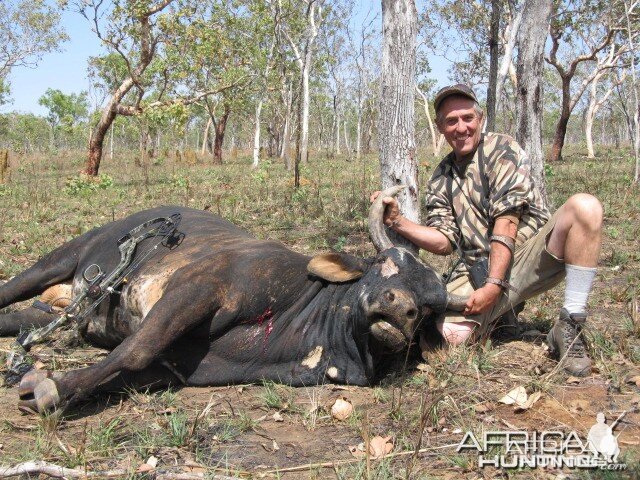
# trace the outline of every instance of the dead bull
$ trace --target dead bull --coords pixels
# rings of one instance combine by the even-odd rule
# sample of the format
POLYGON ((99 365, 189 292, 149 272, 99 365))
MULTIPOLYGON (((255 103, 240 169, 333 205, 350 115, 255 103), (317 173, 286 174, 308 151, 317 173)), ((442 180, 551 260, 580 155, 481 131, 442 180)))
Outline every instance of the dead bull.
MULTIPOLYGON (((106 358, 92 366, 65 372, 30 370, 19 386, 20 409, 42 412, 60 411, 89 394, 129 386, 137 387, 179 384, 206 386, 269 380, 295 385, 321 384, 327 381, 368 386, 375 378, 375 353, 383 349, 397 351, 407 347, 422 320, 431 320, 447 308, 462 308, 465 299, 450 299, 437 273, 406 250, 392 245, 382 225, 383 197, 397 193, 397 187, 382 193, 370 209, 371 237, 379 252, 375 258, 363 259, 340 253, 321 254, 312 258, 289 250, 279 242, 256 239, 245 231, 208 212, 180 207, 162 207, 141 212, 91 231, 63 245, 0 287, 0 308, 37 296, 55 284, 70 283, 76 296, 89 286, 83 273, 91 265, 100 265, 105 272, 116 267, 120 257, 115 240, 149 219, 180 214, 182 218, 179 229, 182 240, 177 249, 161 249, 139 266, 121 287, 89 313, 79 332, 89 343, 112 350, 106 358)), ((33 307, 0 315, 0 335, 15 335, 25 329, 44 326, 51 321, 51 315, 33 307)), ((152 238, 140 243, 141 252, 152 238)))

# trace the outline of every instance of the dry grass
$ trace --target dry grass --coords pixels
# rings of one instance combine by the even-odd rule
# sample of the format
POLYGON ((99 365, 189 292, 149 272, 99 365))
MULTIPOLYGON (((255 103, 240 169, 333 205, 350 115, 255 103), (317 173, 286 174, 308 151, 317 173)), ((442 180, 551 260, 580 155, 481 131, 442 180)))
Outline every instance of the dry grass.
MULTIPOLYGON (((625 461, 638 469, 639 389, 626 381, 640 370, 640 328, 637 299, 640 293, 640 193, 630 186, 633 161, 620 151, 593 161, 571 154, 550 169, 549 186, 555 205, 560 205, 572 192, 585 191, 597 195, 606 207, 605 242, 601 257, 588 334, 597 369, 595 376, 577 383, 569 382, 548 357, 539 337, 502 344, 488 343, 437 353, 417 370, 415 357, 405 366, 403 358, 389 365, 379 386, 367 388, 325 386, 291 389, 273 384, 134 393, 91 401, 65 421, 17 415, 15 389, 0 388, 0 406, 7 418, 0 426, 0 464, 36 458, 67 466, 94 470, 124 468, 136 479, 135 469, 152 455, 159 459, 159 467, 181 473, 202 467, 210 474, 256 476, 261 473, 271 478, 554 478, 558 472, 477 470, 475 456, 455 453, 463 432, 516 428, 576 430, 584 435, 600 410, 613 419, 624 409, 629 412, 617 428, 625 461), (376 435, 393 436, 397 456, 374 462, 352 461, 348 448, 376 435), (496 400, 519 384, 544 396, 530 411, 519 413, 496 400), (356 414, 347 422, 333 421, 328 410, 333 400, 342 395, 353 401, 356 414), (302 471, 287 469, 308 464, 302 471), (284 421, 273 419, 277 411, 284 421)), ((365 228, 369 194, 378 185, 376 158, 370 157, 359 162, 319 157, 303 167, 303 187, 294 191, 290 174, 275 160, 251 170, 249 158, 240 158, 215 167, 202 161, 190 166, 170 158, 138 168, 132 156, 105 163, 98 183, 76 178, 83 156, 72 152, 56 158, 12 158, 12 179, 0 188, 3 215, 0 225, 0 279, 11 277, 63 241, 96 226, 141 209, 162 204, 181 204, 214 211, 263 238, 279 239, 295 250, 307 253, 336 249, 363 256, 374 254, 365 228)), ((527 330, 547 331, 556 316, 562 292, 557 288, 528 303, 521 317, 527 330)), ((86 347, 72 349, 45 346, 37 353, 45 365, 61 370, 77 368, 100 359, 104 352, 86 347)), ((608 479, 605 471, 588 475, 608 479)), ((573 471, 565 474, 588 477, 586 473, 573 471)), ((421 170, 422 183, 430 172, 421 170)))

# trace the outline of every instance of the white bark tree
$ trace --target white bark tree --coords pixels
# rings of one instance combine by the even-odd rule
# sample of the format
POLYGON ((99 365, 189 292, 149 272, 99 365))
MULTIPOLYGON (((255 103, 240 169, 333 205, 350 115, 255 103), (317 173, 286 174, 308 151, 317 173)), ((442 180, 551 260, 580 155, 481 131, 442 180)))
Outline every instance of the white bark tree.
POLYGON ((380 122, 378 132, 382 188, 403 184, 407 186, 398 198, 403 214, 414 222, 420 222, 417 161, 415 157, 415 119, 414 105, 416 66, 417 26, 417 12, 414 0, 382 0, 382 14, 383 34, 380 103, 380 122))
POLYGON ((417 84, 416 86, 416 92, 419 96, 421 98, 431 137, 432 151, 434 157, 438 157, 440 153, 440 150, 443 144, 442 139, 444 138, 440 133, 436 134, 435 126, 430 114, 429 105, 429 100, 426 95, 417 84))
POLYGON ((518 36, 525 6, 521 6, 517 11, 513 12, 503 34, 504 50, 497 77, 496 94, 496 113, 500 110, 505 81, 508 73, 513 83, 514 87, 517 87, 517 78, 515 74, 515 69, 512 56, 518 36))
POLYGON ((298 45, 288 25, 282 22, 282 31, 290 45, 300 72, 300 93, 298 101, 298 129, 296 141, 295 180, 295 187, 299 187, 299 173, 298 166, 301 161, 307 162, 308 154, 309 116, 310 96, 309 83, 315 43, 323 20, 323 0, 301 0, 305 11, 304 17, 305 25, 298 45))
POLYGON ((585 137, 588 155, 588 158, 595 158, 592 133, 594 121, 599 110, 607 101, 613 92, 626 78, 626 69, 618 76, 612 74, 615 72, 609 72, 602 70, 594 77, 589 87, 589 100, 584 119, 585 129, 585 137), (607 76, 611 77, 608 87, 598 96, 598 86, 602 78, 607 76))
POLYGON ((370 10, 362 24, 359 34, 359 38, 357 42, 353 39, 347 30, 349 37, 352 52, 354 52, 353 61, 356 68, 355 91, 356 127, 356 145, 355 147, 356 159, 361 159, 362 143, 362 126, 366 99, 371 95, 371 87, 375 73, 371 67, 371 56, 372 47, 371 43, 374 33, 372 29, 372 24, 377 19, 377 15, 369 20, 370 10))
POLYGON ((516 133, 516 139, 528 155, 531 165, 532 175, 546 202, 546 188, 544 176, 544 156, 542 148, 542 130, 543 98, 542 87, 544 47, 550 22, 552 6, 552 0, 529 0, 525 2, 519 38, 519 50, 517 62, 518 93, 517 98, 516 133))
POLYGON ((258 167, 260 158, 261 115, 263 104, 267 94, 267 90, 269 74, 273 64, 273 55, 276 44, 276 38, 274 37, 272 41, 266 61, 265 67, 260 78, 260 83, 263 88, 258 94, 257 102, 255 107, 254 124, 253 166, 253 168, 258 167))
POLYGON ((636 164, 635 166, 634 181, 636 183, 640 182, 640 94, 638 91, 638 85, 636 76, 635 53, 635 44, 631 18, 638 4, 638 0, 631 2, 624 0, 626 31, 627 46, 628 44, 630 55, 630 65, 634 112, 633 119, 633 129, 629 128, 634 147, 634 153, 636 164))

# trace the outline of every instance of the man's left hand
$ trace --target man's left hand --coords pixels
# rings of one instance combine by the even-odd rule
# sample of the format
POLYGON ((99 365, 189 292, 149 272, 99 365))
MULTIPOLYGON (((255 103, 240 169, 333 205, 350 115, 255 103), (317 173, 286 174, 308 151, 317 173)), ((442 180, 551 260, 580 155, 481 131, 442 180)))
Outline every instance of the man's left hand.
POLYGON ((465 309, 462 314, 466 316, 471 315, 475 315, 487 312, 496 304, 502 292, 502 288, 498 285, 492 284, 485 284, 484 286, 472 293, 467 302, 465 309))

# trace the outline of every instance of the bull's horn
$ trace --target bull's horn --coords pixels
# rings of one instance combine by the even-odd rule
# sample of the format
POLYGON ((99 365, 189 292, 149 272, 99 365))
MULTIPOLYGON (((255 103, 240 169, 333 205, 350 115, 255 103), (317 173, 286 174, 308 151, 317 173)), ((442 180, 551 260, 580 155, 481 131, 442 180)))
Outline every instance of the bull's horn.
POLYGON ((370 236, 375 247, 378 252, 393 247, 393 244, 389 238, 385 230, 383 220, 384 211, 386 206, 383 202, 383 198, 391 196, 392 197, 398 194, 406 186, 402 185, 400 186, 393 186, 381 191, 370 207, 368 221, 370 236))
POLYGON ((446 309, 453 311, 464 311, 467 302, 469 297, 465 297, 458 295, 447 293, 447 305, 446 309))

